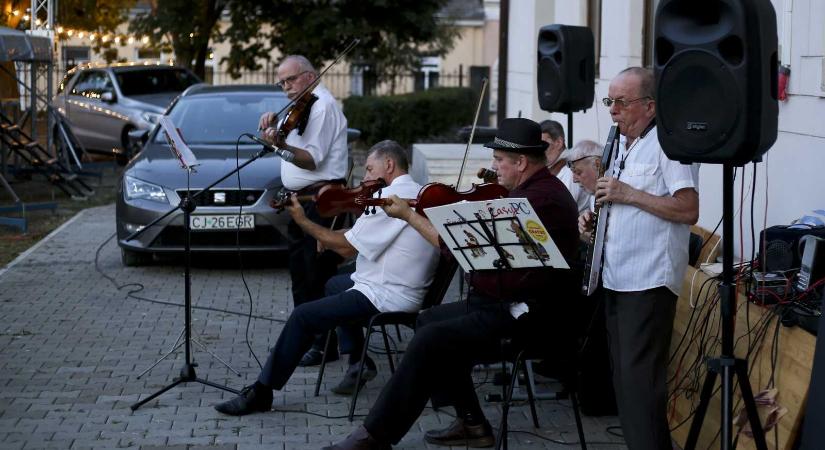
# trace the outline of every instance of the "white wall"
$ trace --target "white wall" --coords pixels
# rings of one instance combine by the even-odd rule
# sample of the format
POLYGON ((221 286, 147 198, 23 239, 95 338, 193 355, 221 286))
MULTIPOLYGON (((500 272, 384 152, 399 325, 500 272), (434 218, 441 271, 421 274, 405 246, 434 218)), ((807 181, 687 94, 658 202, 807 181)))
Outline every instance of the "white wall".
MULTIPOLYGON (((825 0, 772 0, 777 16, 778 39, 782 50, 780 56, 792 68, 788 100, 779 104, 779 131, 777 141, 757 166, 754 218, 757 237, 765 222, 767 226, 786 224, 816 209, 825 209, 825 85, 825 0)), ((545 112, 538 109, 535 82, 535 51, 537 31, 541 26, 553 23, 573 25, 587 25, 586 2, 582 0, 520 1, 511 6, 508 84, 508 117, 520 110, 526 111, 524 115, 538 121, 553 117, 567 127, 566 115, 545 112), (584 9, 585 13, 569 13, 584 9)), ((604 142, 611 121, 607 110, 600 104, 611 78, 622 69, 642 62, 642 30, 644 15, 644 0, 602 0, 601 74, 597 80, 594 107, 586 112, 574 114, 574 140, 589 139, 604 142)), ((711 230, 722 217, 722 166, 705 164, 700 171, 700 225, 711 230)), ((750 164, 744 170, 746 198, 743 218, 744 240, 744 256, 749 257, 752 246, 750 235, 750 190, 753 168, 750 164)), ((735 194, 738 209, 741 175, 736 179, 735 194)), ((738 219, 737 215, 735 252, 739 255, 738 219)))

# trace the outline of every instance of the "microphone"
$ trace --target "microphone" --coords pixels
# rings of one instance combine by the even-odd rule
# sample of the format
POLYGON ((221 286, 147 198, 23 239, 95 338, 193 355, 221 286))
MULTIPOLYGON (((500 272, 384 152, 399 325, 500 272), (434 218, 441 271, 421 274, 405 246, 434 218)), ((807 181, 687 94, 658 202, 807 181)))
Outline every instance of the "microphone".
POLYGON ((295 156, 295 154, 287 150, 278 148, 258 137, 251 134, 247 134, 245 135, 255 142, 263 146, 270 151, 273 152, 287 162, 292 162, 295 156))

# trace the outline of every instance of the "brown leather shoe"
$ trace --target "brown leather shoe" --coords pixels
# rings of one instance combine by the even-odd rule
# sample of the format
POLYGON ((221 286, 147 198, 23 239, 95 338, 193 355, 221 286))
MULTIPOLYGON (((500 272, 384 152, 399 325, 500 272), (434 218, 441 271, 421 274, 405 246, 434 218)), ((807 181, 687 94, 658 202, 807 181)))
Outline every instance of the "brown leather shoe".
POLYGON ((361 425, 355 430, 344 440, 331 446, 325 447, 321 450, 392 450, 391 444, 381 443, 372 437, 363 425, 361 425))
POLYGON ((427 431, 425 434, 425 439, 428 443, 445 446, 465 446, 473 448, 480 448, 491 447, 495 445, 495 438, 490 425, 486 419, 481 425, 465 425, 463 419, 457 418, 450 426, 444 429, 427 431))

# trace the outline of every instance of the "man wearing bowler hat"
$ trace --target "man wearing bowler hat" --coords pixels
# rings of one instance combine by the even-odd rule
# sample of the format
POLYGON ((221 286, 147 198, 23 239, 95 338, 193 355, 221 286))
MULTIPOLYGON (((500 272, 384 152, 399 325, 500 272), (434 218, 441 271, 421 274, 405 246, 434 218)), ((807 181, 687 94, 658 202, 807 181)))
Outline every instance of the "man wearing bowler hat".
MULTIPOLYGON (((454 406, 456 420, 446 429, 428 431, 425 436, 427 442, 433 445, 483 447, 494 446, 495 439, 490 425, 485 418, 475 392, 471 373, 474 365, 500 361, 501 339, 514 337, 524 342, 536 342, 555 351, 572 349, 572 335, 563 324, 571 292, 576 292, 578 279, 571 271, 547 268, 475 272, 470 279, 471 290, 466 301, 446 304, 431 308, 419 316, 416 331, 397 370, 385 386, 364 422, 345 440, 326 449, 388 449, 402 438, 413 425, 430 398, 435 407, 454 406)), ((564 184, 546 170, 545 143, 541 139, 541 129, 537 123, 527 119, 503 119, 494 140, 484 146, 494 149, 493 168, 497 171, 499 184, 508 189, 511 198, 527 198, 565 258, 571 262, 577 247, 577 206, 564 184)), ((392 204, 383 208, 389 215, 406 221, 444 254, 451 254, 430 221, 413 211, 405 201, 391 195, 392 204)))

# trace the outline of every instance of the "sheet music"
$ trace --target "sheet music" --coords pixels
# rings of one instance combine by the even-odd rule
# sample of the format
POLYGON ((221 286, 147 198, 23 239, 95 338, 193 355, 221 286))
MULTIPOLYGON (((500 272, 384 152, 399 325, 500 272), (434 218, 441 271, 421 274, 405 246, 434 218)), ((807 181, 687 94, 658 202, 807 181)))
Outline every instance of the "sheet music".
POLYGON ((184 140, 182 135, 169 116, 164 115, 160 117, 159 122, 162 128, 161 132, 163 132, 167 140, 174 155, 179 161, 183 169, 190 169, 199 164, 195 156, 184 140))
POLYGON ((553 241, 547 229, 541 221, 526 198, 505 198, 486 201, 464 202, 425 209, 427 216, 432 222, 442 239, 446 242, 456 259, 465 271, 500 269, 502 264, 499 260, 505 259, 510 268, 549 267, 568 269, 569 266, 553 241), (492 243, 498 243, 498 250, 492 243))

